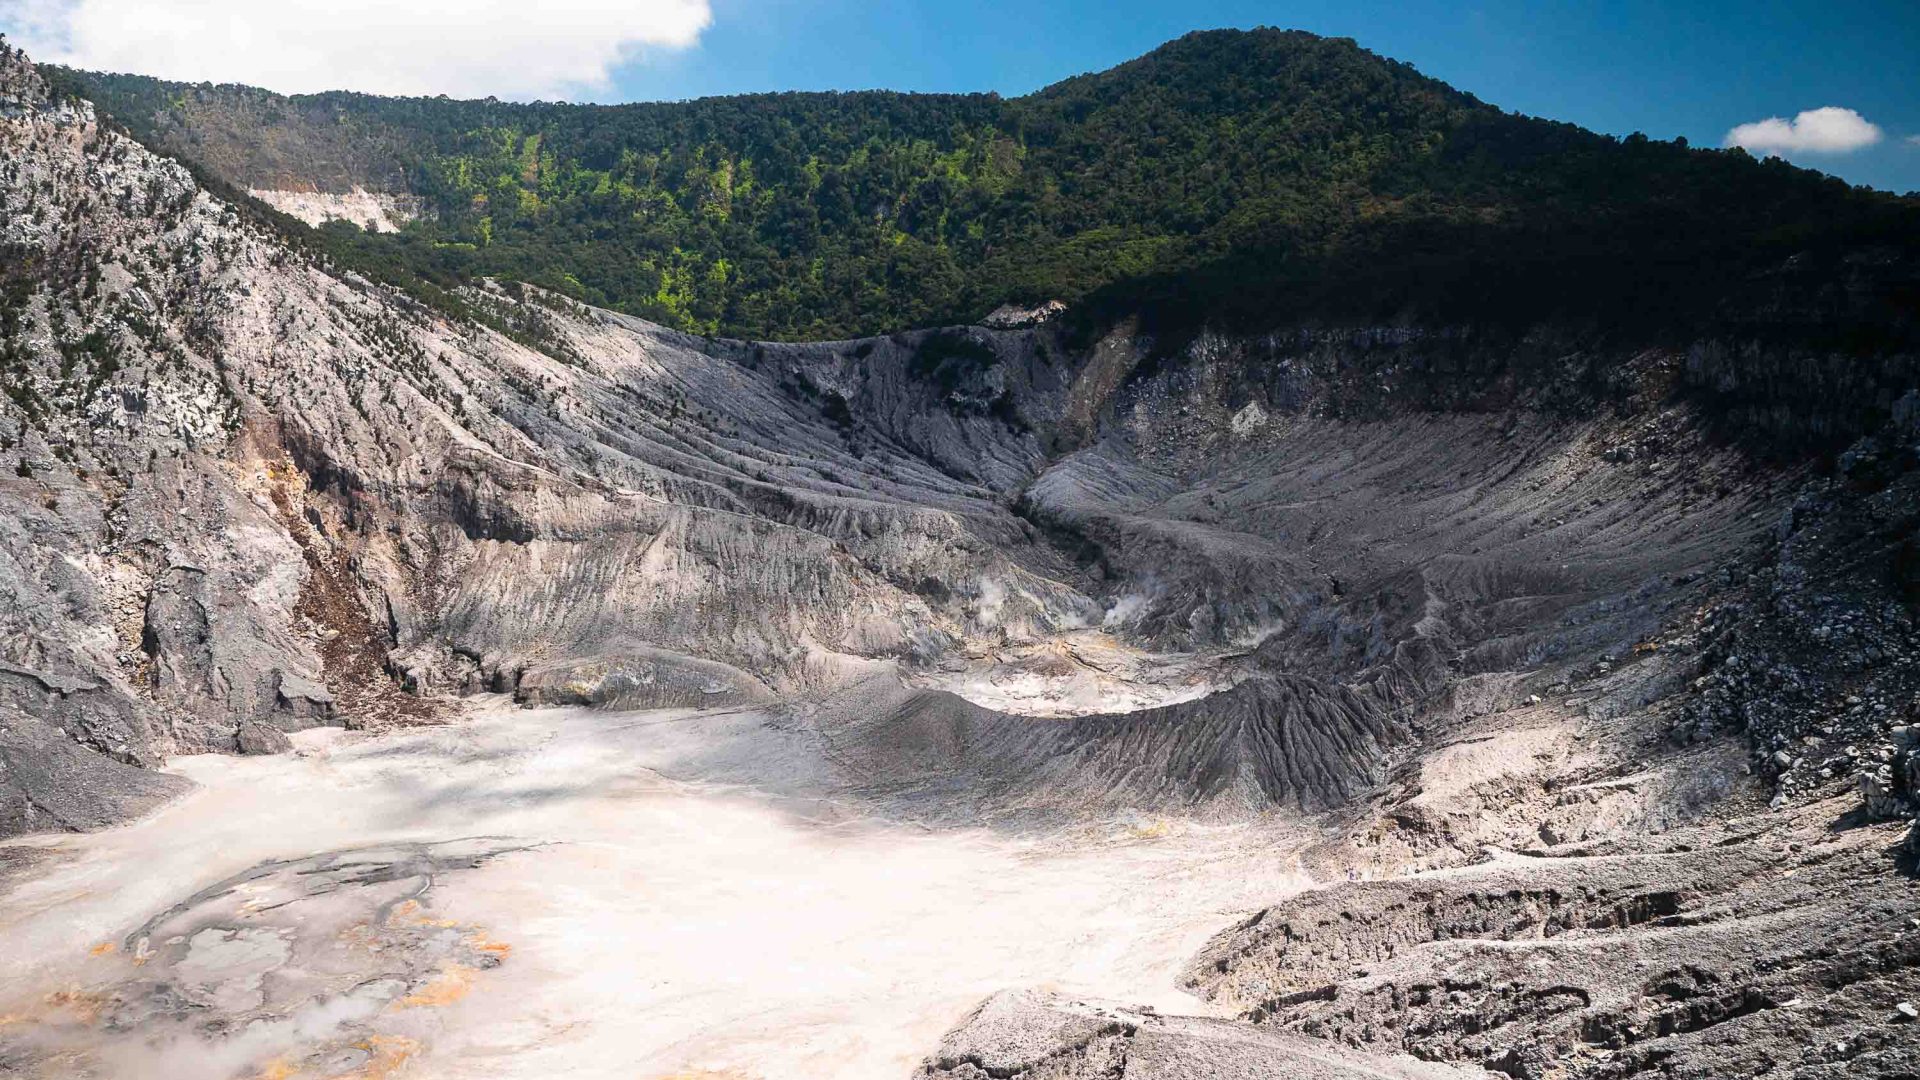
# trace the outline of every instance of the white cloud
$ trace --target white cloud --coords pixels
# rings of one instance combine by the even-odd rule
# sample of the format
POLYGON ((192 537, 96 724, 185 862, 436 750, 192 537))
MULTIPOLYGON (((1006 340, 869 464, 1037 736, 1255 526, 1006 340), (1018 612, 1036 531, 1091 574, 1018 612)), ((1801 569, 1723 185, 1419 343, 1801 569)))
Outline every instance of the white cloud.
POLYGON ((711 20, 710 0, 0 0, 0 28, 36 59, 90 69, 140 73, 186 81, 240 82, 286 92, 350 89, 386 94, 480 96, 524 99, 589 97, 610 87, 611 70, 648 47, 681 48, 693 45, 711 20))
POLYGON ((1724 143, 1729 146, 1739 146, 1764 155, 1780 155, 1798 153, 1846 153, 1878 143, 1884 135, 1881 130, 1853 109, 1831 106, 1801 112, 1791 120, 1775 117, 1737 126, 1728 132, 1724 143))

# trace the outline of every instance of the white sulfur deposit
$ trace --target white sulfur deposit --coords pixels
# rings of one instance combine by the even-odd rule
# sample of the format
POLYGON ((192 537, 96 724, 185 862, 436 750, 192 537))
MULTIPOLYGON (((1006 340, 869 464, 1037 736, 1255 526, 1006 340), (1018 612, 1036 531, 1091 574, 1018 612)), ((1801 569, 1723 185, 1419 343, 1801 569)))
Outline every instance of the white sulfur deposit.
POLYGON ((424 203, 418 196, 369 191, 359 188, 343 193, 335 193, 251 188, 249 194, 282 212, 313 226, 334 220, 351 222, 370 232, 395 232, 424 213, 424 203))
MULTIPOLYGON (((770 1078, 901 1076, 986 994, 1037 983, 1185 1012, 1205 1011, 1175 987, 1177 971, 1226 917, 1300 887, 1285 848, 1249 825, 1213 828, 1135 818, 1029 836, 875 820, 828 796, 822 764, 794 738, 768 728, 758 713, 519 711, 497 706, 468 723, 377 737, 318 730, 298 736, 299 754, 264 758, 186 757, 172 767, 203 787, 150 819, 100 834, 26 840, 50 859, 0 907, 0 1011, 30 1018, 74 1051, 113 1063, 113 1076, 174 1076, 184 1060, 229 1077, 334 1059, 368 1069, 398 1055, 430 1077, 658 1076, 690 1071, 770 1078), (57 990, 110 997, 151 971, 127 954, 164 948, 166 941, 117 945, 145 921, 216 881, 267 861, 351 848, 391 878, 389 844, 443 845, 475 836, 502 852, 464 870, 445 860, 412 922, 450 926, 506 957, 493 968, 438 956, 400 971, 398 953, 433 947, 434 938, 391 943, 341 982, 358 990, 277 1004, 293 1020, 217 1054, 163 1036, 191 1025, 149 1015, 140 1038, 109 1034, 47 1003, 57 990), (366 1003, 376 971, 393 983, 384 1000, 366 1003)), ((379 917, 306 919, 267 931, 280 900, 258 879, 209 904, 225 924, 191 933, 174 977, 238 1019, 287 983, 302 955, 318 971, 379 917), (347 927, 320 944, 302 940, 316 925, 347 927)), ((339 884, 325 897, 336 909, 354 894, 339 884)))

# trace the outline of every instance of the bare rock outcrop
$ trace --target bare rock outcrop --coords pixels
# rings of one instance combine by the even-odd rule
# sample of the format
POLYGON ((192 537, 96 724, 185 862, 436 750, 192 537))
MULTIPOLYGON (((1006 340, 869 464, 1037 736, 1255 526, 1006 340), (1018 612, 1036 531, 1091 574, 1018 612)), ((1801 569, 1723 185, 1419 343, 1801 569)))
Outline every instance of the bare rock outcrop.
POLYGON ((126 764, 77 745, 67 732, 7 706, 0 706, 0 833, 12 834, 47 831, 80 831, 100 828, 145 814, 192 787, 186 780, 126 764))
POLYGON ((1920 945, 1908 923, 1910 883, 1871 869, 1886 857, 1880 835, 1834 836, 1763 823, 1736 845, 1612 855, 1511 859, 1425 878, 1337 885, 1264 910, 1217 936, 1189 969, 1189 985, 1258 1025, 1372 1049, 1410 1051, 1428 1059, 1472 1063, 1512 1076, 1898 1075, 1920 1061, 1920 1035, 1895 1008, 1915 992, 1920 945))
POLYGON ((1179 1078, 1246 1078, 1283 1076, 1311 1080, 1390 1078, 1394 1080, 1459 1080, 1488 1074, 1400 1057, 1354 1053, 1313 1040, 1287 1036, 1218 1020, 1160 1015, 1151 1010, 1027 991, 1008 991, 988 999, 944 1039, 940 1048, 915 1075, 921 1080, 1092 1080, 1126 1076, 1135 1080, 1175 1080, 1179 1078))

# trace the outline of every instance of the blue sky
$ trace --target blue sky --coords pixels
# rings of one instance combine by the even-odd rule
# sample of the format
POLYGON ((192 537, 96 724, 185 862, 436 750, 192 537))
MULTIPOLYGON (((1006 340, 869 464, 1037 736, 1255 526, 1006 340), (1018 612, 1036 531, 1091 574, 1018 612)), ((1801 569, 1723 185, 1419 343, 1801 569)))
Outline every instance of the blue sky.
POLYGON ((1271 25, 1348 37, 1504 107, 1599 129, 1720 146, 1734 128, 1751 124, 1750 145, 1778 145, 1790 160, 1897 192, 1920 189, 1920 2, 1828 2, 1525 4, 1501 0, 1393 3, 1212 0, 407 0, 0 0, 0 28, 40 59, 189 80, 246 82, 288 92, 342 88, 380 92, 612 101, 674 99, 748 91, 876 88, 1021 94, 1074 74, 1110 67, 1193 29, 1271 25))

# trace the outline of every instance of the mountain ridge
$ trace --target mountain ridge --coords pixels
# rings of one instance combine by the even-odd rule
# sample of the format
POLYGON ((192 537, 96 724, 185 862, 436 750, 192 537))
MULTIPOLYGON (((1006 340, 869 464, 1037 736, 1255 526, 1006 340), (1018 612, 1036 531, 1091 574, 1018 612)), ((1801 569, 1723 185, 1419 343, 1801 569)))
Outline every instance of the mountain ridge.
POLYGON ((1863 191, 1772 159, 1592 133, 1567 124, 1509 114, 1353 43, 1294 31, 1199 31, 1107 71, 1074 76, 1018 98, 864 92, 758 95, 622 105, 514 104, 332 93, 291 98, 235 87, 198 87, 127 76, 61 75, 144 138, 246 191, 280 184, 343 195, 357 188, 420 199, 420 216, 391 236, 339 231, 326 242, 396 274, 448 282, 496 273, 692 331, 788 340, 848 337, 971 320, 1006 301, 1082 300, 1103 319, 1148 307, 1181 327, 1224 322, 1251 332, 1338 304, 1350 313, 1438 322, 1488 312, 1524 322, 1552 307, 1670 333, 1707 319, 1726 290, 1692 268, 1732 263, 1745 273, 1813 247, 1872 238, 1920 251, 1920 200, 1863 191), (1493 251, 1528 244, 1529 271, 1478 289, 1493 251), (1378 276, 1395 262, 1419 266, 1415 275, 1378 276), (1649 284, 1621 297, 1618 282, 1636 276, 1649 284))

